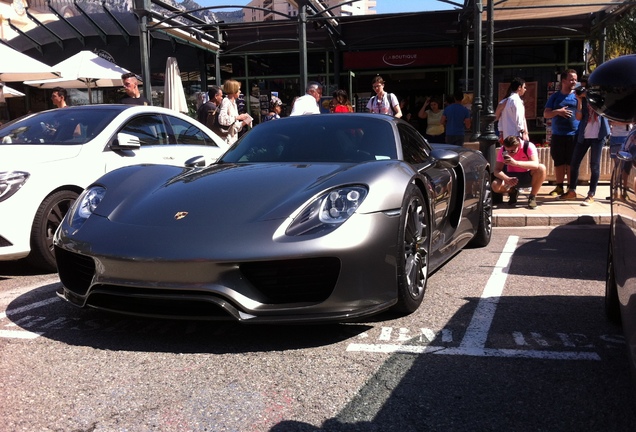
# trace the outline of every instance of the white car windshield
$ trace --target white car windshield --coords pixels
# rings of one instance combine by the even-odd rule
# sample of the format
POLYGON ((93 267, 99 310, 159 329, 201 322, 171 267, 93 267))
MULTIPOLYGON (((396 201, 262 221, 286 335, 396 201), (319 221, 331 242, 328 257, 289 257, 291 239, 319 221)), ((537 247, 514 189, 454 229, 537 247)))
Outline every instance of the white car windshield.
POLYGON ((65 145, 84 144, 92 139, 122 111, 118 109, 102 109, 97 116, 95 111, 70 108, 63 108, 42 112, 13 121, 0 128, 0 145, 31 144, 48 144, 65 145))

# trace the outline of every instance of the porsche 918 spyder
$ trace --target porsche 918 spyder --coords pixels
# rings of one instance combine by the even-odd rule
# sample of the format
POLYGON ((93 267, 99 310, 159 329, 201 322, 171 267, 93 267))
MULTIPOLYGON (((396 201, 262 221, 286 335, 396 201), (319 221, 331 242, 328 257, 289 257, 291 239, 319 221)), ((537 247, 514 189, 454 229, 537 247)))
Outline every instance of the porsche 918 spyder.
POLYGON ((290 117, 257 125, 216 162, 205 167, 193 160, 187 168, 163 165, 137 165, 114 170, 94 182, 79 196, 54 237, 55 253, 62 286, 58 294, 75 305, 141 316, 192 319, 233 319, 245 322, 296 322, 347 321, 393 309, 405 314, 415 311, 423 301, 428 275, 469 244, 482 247, 489 243, 492 229, 492 204, 489 165, 481 153, 461 147, 429 144, 410 124, 390 116, 354 113, 290 117))

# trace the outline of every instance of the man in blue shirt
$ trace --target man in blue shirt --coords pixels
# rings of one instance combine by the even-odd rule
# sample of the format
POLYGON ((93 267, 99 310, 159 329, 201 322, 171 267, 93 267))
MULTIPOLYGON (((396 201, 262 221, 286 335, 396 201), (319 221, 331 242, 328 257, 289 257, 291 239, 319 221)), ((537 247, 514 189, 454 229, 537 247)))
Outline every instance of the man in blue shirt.
POLYGON ((441 120, 441 124, 445 126, 446 134, 446 143, 461 146, 464 144, 465 130, 470 129, 471 123, 470 111, 465 107, 461 103, 464 97, 463 91, 457 89, 453 95, 455 102, 447 106, 444 110, 441 120))
POLYGON ((552 119, 552 134, 550 146, 550 154, 554 162, 556 188, 550 192, 550 196, 561 196, 564 192, 564 181, 566 173, 570 181, 569 166, 573 155, 575 144, 575 140, 579 122, 576 118, 577 103, 577 99, 573 91, 577 84, 577 72, 571 68, 561 73, 560 90, 551 95, 546 104, 543 115, 545 119, 552 119))

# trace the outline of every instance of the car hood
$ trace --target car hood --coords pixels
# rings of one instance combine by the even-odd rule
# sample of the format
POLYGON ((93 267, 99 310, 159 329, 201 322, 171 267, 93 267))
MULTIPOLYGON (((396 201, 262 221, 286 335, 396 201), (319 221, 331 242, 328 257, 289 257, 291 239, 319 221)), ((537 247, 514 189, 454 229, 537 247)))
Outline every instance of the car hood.
MULTIPOLYGON (((163 166, 127 167, 106 175, 98 182, 106 187, 107 193, 95 212, 115 223, 131 225, 169 227, 184 226, 209 227, 222 226, 224 230, 242 226, 253 222, 286 218, 316 196, 332 187, 351 184, 367 184, 378 178, 377 169, 370 171, 364 165, 319 163, 313 164, 224 164, 212 165, 203 169, 182 169, 175 167, 163 166)), ((391 161, 387 161, 385 169, 390 169, 391 161)))
POLYGON ((82 145, 30 145, 0 144, 0 171, 23 170, 28 166, 45 163, 74 158, 82 151, 82 145))

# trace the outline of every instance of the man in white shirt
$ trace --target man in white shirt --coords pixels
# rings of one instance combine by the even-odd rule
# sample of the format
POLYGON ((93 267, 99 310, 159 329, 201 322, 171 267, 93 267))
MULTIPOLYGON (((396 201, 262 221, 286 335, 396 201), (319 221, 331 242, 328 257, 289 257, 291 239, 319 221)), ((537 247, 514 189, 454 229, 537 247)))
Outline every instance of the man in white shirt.
POLYGON ((524 104, 521 98, 526 93, 526 87, 525 80, 517 77, 512 80, 510 86, 510 95, 507 99, 499 120, 498 128, 503 135, 503 139, 512 136, 520 137, 523 141, 528 141, 529 137, 528 135, 524 104))
POLYGON ((323 89, 321 84, 312 80, 306 87, 306 94, 298 98, 294 103, 290 116, 304 115, 309 114, 320 114, 320 110, 318 104, 322 96, 323 89))

